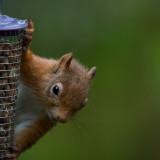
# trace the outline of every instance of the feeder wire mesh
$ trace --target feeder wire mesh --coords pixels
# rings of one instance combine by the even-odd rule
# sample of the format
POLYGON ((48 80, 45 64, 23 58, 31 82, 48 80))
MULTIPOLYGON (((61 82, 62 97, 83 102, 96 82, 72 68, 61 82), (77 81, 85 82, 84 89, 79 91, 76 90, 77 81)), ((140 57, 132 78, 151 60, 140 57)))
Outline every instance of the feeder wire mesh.
POLYGON ((18 88, 20 71, 20 66, 22 50, 23 36, 23 31, 22 29, 20 30, 4 31, 0 31, 0 159, 6 159, 8 148, 13 145, 14 125, 15 109, 16 111, 15 105, 17 97, 18 88))

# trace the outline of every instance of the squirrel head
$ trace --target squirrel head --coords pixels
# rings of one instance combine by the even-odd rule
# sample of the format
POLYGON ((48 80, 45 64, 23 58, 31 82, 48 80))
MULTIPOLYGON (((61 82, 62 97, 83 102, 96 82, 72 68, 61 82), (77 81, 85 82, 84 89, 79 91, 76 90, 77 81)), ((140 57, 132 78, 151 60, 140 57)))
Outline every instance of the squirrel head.
POLYGON ((91 68, 89 71, 75 60, 73 59, 72 58, 72 52, 61 57, 60 60, 56 61, 56 64, 52 69, 49 75, 49 79, 48 76, 45 81, 45 85, 43 85, 43 98, 44 96, 43 102, 47 108, 47 112, 50 118, 54 121, 65 122, 71 118, 75 113, 83 107, 84 107, 88 100, 88 94, 90 86, 91 83, 95 75, 96 69, 96 67, 91 68))

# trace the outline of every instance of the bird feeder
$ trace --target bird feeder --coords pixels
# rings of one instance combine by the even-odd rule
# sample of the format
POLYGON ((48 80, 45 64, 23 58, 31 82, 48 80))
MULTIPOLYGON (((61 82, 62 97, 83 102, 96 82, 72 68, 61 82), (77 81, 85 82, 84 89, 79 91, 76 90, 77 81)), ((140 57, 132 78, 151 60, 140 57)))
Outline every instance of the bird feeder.
POLYGON ((7 159, 7 154, 9 147, 13 145, 14 126, 15 110, 16 110, 15 105, 17 97, 18 88, 20 72, 20 66, 22 50, 23 38, 23 29, 27 27, 28 25, 26 21, 25 21, 10 17, 6 15, 1 15, 1 0, 0 1, 0 159, 7 159))

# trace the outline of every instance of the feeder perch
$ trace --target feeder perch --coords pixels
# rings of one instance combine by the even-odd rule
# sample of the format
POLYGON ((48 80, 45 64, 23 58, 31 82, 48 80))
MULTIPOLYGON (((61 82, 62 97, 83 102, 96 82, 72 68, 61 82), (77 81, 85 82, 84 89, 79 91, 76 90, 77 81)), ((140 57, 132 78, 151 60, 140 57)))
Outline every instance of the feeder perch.
POLYGON ((20 66, 22 50, 23 38, 23 29, 27 27, 28 25, 26 21, 21 20, 10 17, 5 15, 1 15, 1 0, 0 1, 0 159, 7 159, 7 152, 9 147, 13 145, 14 126, 15 110, 16 110, 15 105, 17 96, 19 80, 20 70, 20 66))

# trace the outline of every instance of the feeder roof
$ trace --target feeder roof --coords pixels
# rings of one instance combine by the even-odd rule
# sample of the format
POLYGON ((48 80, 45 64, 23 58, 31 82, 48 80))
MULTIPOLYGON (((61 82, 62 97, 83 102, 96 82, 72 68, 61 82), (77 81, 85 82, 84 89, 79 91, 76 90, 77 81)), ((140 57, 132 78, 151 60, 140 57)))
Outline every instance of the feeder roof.
POLYGON ((26 21, 10 17, 6 15, 0 15, 0 31, 4 31, 15 30, 19 30, 27 27, 28 25, 28 23, 26 21))

